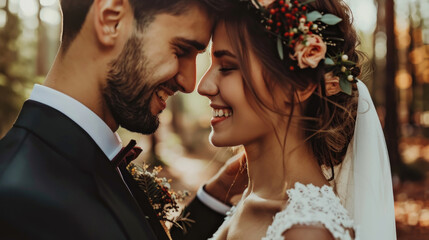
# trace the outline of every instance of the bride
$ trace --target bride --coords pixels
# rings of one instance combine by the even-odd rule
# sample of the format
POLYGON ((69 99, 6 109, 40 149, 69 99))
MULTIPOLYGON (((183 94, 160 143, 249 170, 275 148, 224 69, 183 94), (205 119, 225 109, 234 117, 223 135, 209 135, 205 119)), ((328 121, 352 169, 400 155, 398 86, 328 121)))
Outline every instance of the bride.
POLYGON ((230 212, 222 225, 214 235, 213 239, 377 239, 396 239, 390 169, 383 134, 369 94, 364 84, 356 79, 360 73, 357 35, 352 26, 349 8, 342 0, 320 0, 303 3, 299 1, 275 0, 244 1, 240 0, 213 0, 212 4, 222 12, 214 31, 212 51, 212 65, 199 84, 198 92, 210 99, 214 114, 210 139, 213 145, 220 147, 243 145, 246 155, 249 180, 248 187, 239 202, 230 212))

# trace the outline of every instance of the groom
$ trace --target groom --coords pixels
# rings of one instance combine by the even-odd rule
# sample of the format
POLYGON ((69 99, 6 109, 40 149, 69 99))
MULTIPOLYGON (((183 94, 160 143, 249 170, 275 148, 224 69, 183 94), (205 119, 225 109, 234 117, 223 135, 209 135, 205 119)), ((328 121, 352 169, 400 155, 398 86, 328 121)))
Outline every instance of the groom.
MULTIPOLYGON (((128 172, 122 172, 111 161, 121 151, 122 145, 115 131, 121 126, 131 131, 152 135, 159 125, 158 115, 164 110, 168 98, 178 92, 190 93, 194 90, 196 79, 196 55, 205 49, 209 41, 213 22, 211 10, 200 0, 60 0, 63 13, 62 43, 56 59, 43 85, 35 85, 29 100, 25 102, 14 126, 0 142, 0 239, 136 239, 168 239, 145 196, 131 180, 128 172)), ((173 238, 197 239, 207 239, 219 226, 228 207, 216 199, 224 199, 236 170, 237 160, 211 180, 188 207, 189 217, 196 221, 187 235, 173 229, 173 238)))

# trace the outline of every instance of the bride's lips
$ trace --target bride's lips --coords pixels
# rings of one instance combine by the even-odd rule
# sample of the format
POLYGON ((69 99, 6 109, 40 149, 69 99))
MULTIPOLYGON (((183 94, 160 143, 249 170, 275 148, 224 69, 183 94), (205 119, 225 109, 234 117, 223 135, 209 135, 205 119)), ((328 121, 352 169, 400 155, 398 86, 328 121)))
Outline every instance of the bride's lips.
POLYGON ((233 112, 231 107, 213 104, 209 105, 213 108, 213 117, 211 121, 211 125, 214 126, 226 120, 231 117, 232 117, 233 112))

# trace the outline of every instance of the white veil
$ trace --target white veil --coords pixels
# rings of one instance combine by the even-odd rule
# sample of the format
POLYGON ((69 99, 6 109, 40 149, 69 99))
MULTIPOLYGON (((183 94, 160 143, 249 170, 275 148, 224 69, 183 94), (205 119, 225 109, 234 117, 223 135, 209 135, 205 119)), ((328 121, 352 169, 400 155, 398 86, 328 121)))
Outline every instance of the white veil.
POLYGON ((380 122, 366 85, 360 81, 356 84, 359 92, 358 109, 354 136, 349 146, 346 156, 342 164, 335 169, 336 174, 335 181, 336 190, 343 204, 346 208, 357 226, 358 230, 359 239, 366 240, 396 240, 396 233, 392 182, 389 159, 384 137, 380 122))

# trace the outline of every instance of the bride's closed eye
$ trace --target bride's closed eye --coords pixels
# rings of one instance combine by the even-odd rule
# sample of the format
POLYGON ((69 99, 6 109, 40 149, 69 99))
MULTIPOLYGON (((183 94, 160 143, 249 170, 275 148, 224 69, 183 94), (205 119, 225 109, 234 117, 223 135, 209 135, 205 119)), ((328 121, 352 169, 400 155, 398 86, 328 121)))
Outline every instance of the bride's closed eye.
POLYGON ((220 66, 219 71, 223 74, 227 74, 235 70, 238 70, 238 66, 235 64, 223 64, 221 65, 220 66))

